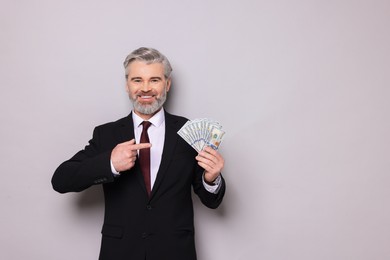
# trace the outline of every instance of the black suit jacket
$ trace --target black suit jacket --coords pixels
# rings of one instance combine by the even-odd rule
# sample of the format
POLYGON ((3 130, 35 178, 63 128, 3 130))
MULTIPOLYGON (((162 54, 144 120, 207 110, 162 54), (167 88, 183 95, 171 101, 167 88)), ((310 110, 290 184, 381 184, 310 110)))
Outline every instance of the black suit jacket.
POLYGON ((103 184, 105 203, 105 215, 102 230, 102 240, 100 256, 100 260, 146 260, 196 260, 194 237, 193 208, 191 193, 191 185, 205 206, 212 208, 217 208, 221 202, 225 192, 225 183, 223 179, 221 188, 217 194, 212 194, 205 190, 202 181, 203 168, 199 167, 195 159, 196 151, 178 136, 177 132, 188 119, 165 113, 165 123, 166 127, 165 140, 160 167, 149 199, 138 162, 129 171, 121 173, 120 177, 113 177, 110 166, 110 158, 112 149, 118 144, 134 138, 133 120, 131 115, 114 122, 96 127, 93 136, 88 145, 69 160, 61 164, 54 173, 52 180, 53 189, 61 193, 76 191, 81 191, 95 184, 103 184))

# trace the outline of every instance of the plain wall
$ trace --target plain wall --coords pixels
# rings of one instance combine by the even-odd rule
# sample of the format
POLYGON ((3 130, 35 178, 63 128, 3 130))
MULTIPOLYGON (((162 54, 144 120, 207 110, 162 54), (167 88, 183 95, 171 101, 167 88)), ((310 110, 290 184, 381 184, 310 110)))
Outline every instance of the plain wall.
POLYGON ((246 260, 250 259, 281 260, 390 260, 390 174, 390 101, 390 2, 386 0, 330 0, 176 1, 103 1, 1 0, 0 15, 0 144, 1 176, 0 259, 40 260, 97 259, 99 251, 104 207, 101 188, 97 186, 81 193, 61 195, 52 190, 50 179, 56 167, 86 145, 95 126, 128 115, 131 106, 126 95, 122 62, 128 53, 141 46, 156 47, 169 58, 173 66, 173 87, 166 110, 191 118, 210 117, 219 121, 227 133, 220 149, 227 162, 223 173, 227 181, 227 193, 222 206, 216 211, 205 209, 195 197, 196 238, 199 260, 246 260))

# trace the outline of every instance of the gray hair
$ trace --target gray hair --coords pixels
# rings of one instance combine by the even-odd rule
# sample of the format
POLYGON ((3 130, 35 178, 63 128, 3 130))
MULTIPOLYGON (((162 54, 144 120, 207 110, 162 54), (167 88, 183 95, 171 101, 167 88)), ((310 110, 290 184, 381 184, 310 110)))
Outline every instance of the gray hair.
POLYGON ((164 67, 164 75, 166 79, 169 79, 171 75, 172 69, 172 68, 168 59, 161 53, 158 50, 151 48, 142 47, 135 50, 127 56, 124 62, 124 66, 126 71, 126 80, 128 77, 128 73, 129 75, 128 69, 127 69, 130 63, 136 60, 146 62, 147 64, 158 63, 162 63, 164 67))

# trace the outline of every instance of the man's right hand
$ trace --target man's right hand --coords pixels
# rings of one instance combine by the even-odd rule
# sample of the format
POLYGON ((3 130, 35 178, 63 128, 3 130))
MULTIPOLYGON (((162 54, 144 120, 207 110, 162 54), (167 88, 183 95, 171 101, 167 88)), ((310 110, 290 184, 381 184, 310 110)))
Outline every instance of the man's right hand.
POLYGON ((150 148, 152 145, 149 143, 145 143, 135 144, 135 139, 132 139, 132 140, 118 144, 112 151, 111 156, 111 161, 116 171, 120 172, 128 170, 132 168, 135 164, 135 163, 137 156, 137 150, 141 149, 150 148))

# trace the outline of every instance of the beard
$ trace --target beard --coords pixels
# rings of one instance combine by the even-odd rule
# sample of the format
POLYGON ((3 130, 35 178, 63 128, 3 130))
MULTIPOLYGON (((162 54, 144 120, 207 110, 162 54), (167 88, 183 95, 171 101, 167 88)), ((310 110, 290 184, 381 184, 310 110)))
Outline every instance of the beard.
POLYGON ((141 114, 150 115, 154 114, 160 110, 165 102, 167 97, 167 92, 165 88, 163 92, 161 96, 162 97, 156 98, 156 100, 149 104, 145 104, 138 101, 137 98, 132 98, 130 95, 130 100, 131 100, 133 104, 134 110, 141 113, 141 114))

